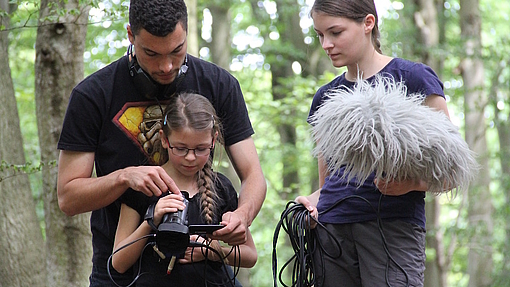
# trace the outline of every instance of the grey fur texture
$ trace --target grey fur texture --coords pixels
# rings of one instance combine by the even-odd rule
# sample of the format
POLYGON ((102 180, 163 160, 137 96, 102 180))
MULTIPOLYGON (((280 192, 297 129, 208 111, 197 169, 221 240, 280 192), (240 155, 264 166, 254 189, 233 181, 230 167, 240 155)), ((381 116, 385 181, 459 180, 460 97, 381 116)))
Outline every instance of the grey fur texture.
POLYGON ((327 100, 323 103, 312 117, 312 136, 316 143, 313 153, 316 157, 320 155, 327 160, 329 169, 334 172, 345 166, 344 178, 348 180, 357 179, 361 185, 374 171, 377 179, 396 180, 422 179, 428 183, 430 192, 438 193, 467 188, 474 177, 478 167, 474 154, 463 139, 457 128, 443 112, 435 110, 422 104, 425 95, 418 94, 406 96, 406 88, 404 84, 391 78, 379 76, 373 84, 360 79, 352 89, 337 89, 329 91, 327 100))

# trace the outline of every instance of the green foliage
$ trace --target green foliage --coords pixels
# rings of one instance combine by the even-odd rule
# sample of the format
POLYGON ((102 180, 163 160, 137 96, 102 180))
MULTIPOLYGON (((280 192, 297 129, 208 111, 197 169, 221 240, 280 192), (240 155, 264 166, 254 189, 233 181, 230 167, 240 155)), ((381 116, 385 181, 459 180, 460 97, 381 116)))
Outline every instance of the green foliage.
MULTIPOLYGON (((252 70, 246 69, 241 72, 234 74, 240 81, 254 128, 256 132, 254 138, 268 186, 267 196, 261 211, 253 223, 251 228, 257 248, 259 256, 258 262, 252 270, 251 283, 255 286, 272 286, 272 277, 268 276, 271 265, 273 247, 272 243, 276 224, 279 220, 287 202, 283 201, 281 194, 289 191, 283 190, 282 177, 284 172, 281 160, 283 152, 278 133, 276 127, 278 123, 293 124, 296 128, 298 137, 293 164, 299 173, 299 194, 308 194, 317 188, 315 180, 317 173, 317 162, 310 154, 313 146, 306 121, 312 98, 319 86, 331 80, 335 75, 329 74, 319 79, 297 77, 286 79, 283 84, 284 92, 290 96, 278 101, 273 101, 271 93, 271 87, 270 72, 262 70, 252 70)), ((285 235, 283 231, 278 240, 277 250, 280 269, 284 262, 291 257, 292 250, 286 243, 285 235)), ((289 194, 288 198, 294 199, 298 194, 289 194)))
MULTIPOLYGON (((274 229, 286 204, 282 198, 293 198, 298 194, 289 194, 290 190, 284 190, 282 179, 287 170, 283 170, 283 153, 292 147, 293 156, 288 163, 291 169, 297 170, 299 177, 297 189, 300 194, 308 194, 317 188, 317 164, 311 153, 313 146, 306 121, 312 98, 317 88, 331 80, 334 74, 304 76, 298 75, 281 80, 278 93, 287 96, 280 100, 273 100, 270 67, 275 68, 275 63, 280 61, 289 66, 289 59, 305 60, 318 44, 312 30, 304 30, 303 35, 313 39, 307 52, 277 38, 268 36, 284 34, 288 24, 282 20, 287 8, 306 17, 303 1, 286 0, 287 6, 283 7, 274 14, 269 14, 265 6, 275 4, 271 1, 224 1, 214 0, 216 4, 230 7, 232 35, 251 35, 263 41, 262 46, 243 49, 235 46, 230 47, 234 60, 242 62, 254 55, 263 57, 263 63, 255 65, 243 63, 244 69, 234 72, 241 85, 255 131, 254 139, 268 186, 267 196, 261 211, 251 227, 259 254, 259 260, 251 272, 251 283, 255 286, 272 286, 273 282, 270 276, 274 229), (277 125, 284 123, 295 127, 297 140, 295 146, 281 146, 277 125)), ((494 270, 495 286, 506 286, 510 267, 505 254, 509 250, 507 228, 510 209, 504 194, 509 188, 504 184, 508 176, 502 173, 499 161, 498 138, 495 127, 499 121, 506 123, 510 114, 510 71, 508 57, 510 50, 509 25, 510 1, 481 0, 483 48, 482 52, 486 73, 486 91, 493 91, 491 106, 487 110, 487 135, 491 159, 490 165, 493 181, 491 192, 495 209, 493 242, 489 242, 494 250, 494 270)), ((0 167, 0 181, 8 177, 28 173, 36 201, 41 195, 41 168, 55 168, 55 162, 40 163, 39 146, 35 113, 34 86, 35 35, 37 27, 40 1, 10 1, 17 9, 11 13, 0 11, 0 17, 8 15, 12 18, 9 30, 9 58, 23 135, 23 143, 27 164, 18 166, 3 161, 0 167)), ((125 54, 128 45, 126 29, 129 0, 81 0, 91 6, 84 59, 86 76, 125 54)), ((459 0, 444 1, 444 9, 441 19, 445 23, 444 44, 431 48, 431 52, 442 59, 443 69, 440 76, 444 83, 451 117, 455 124, 463 127, 463 83, 459 68, 464 51, 459 24, 459 0)), ((442 205, 441 229, 437 231, 444 233, 444 245, 452 250, 452 255, 448 280, 451 286, 467 286, 467 267, 470 238, 477 229, 467 223, 467 203, 463 201, 464 195, 460 194, 453 199, 444 198, 442 205)), ((381 17, 380 31, 384 54, 418 60, 418 52, 424 49, 414 38, 417 32, 412 19, 413 4, 408 1, 392 1, 394 5, 381 17)), ((279 263, 283 263, 291 256, 291 250, 282 234, 278 240, 279 263)), ((65 11, 58 7, 53 7, 57 12, 55 17, 63 17, 67 14, 79 13, 79 10, 65 11)), ((199 1, 200 11, 208 7, 210 1, 199 1)), ((43 218, 43 208, 38 204, 38 215, 43 218)), ((428 250, 429 257, 436 256, 428 250)), ((202 39, 201 46, 208 43, 202 39)))
POLYGON ((56 161, 52 161, 48 163, 41 162, 38 164, 34 164, 30 162, 20 165, 12 164, 5 162, 7 161, 2 160, 0 167, 0 182, 6 179, 17 175, 24 174, 31 174, 36 172, 40 172, 43 168, 48 167, 56 167, 56 161))
POLYGON ((86 46, 84 55, 85 75, 88 75, 105 66, 125 54, 129 43, 127 39, 127 34, 126 27, 128 23, 128 13, 129 1, 123 0, 110 0, 104 1, 94 0, 89 18, 89 24, 87 32, 86 46))
MULTIPOLYGON (((37 27, 40 1, 24 1, 19 0, 15 1, 11 1, 9 6, 11 11, 4 11, 0 9, 0 17, 8 16, 11 18, 10 25, 8 28, 9 30, 13 30, 25 28, 32 28, 37 27)), ((7 28, 3 26, 0 26, 0 31, 7 28)))

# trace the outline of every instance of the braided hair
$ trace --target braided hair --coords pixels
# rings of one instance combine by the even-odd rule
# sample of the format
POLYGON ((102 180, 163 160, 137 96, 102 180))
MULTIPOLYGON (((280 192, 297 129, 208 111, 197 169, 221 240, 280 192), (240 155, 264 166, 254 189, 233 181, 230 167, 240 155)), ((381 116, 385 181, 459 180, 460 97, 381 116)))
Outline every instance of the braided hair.
MULTIPOLYGON (((221 125, 217 116, 214 108, 207 98, 201 95, 192 93, 181 93, 171 98, 164 114, 163 131, 166 136, 170 135, 172 131, 180 130, 184 128, 189 128, 198 131, 210 130, 213 137, 217 134, 217 141, 222 143, 223 141, 221 134, 221 125)), ((215 189, 215 183, 216 175, 212 169, 212 156, 210 156, 202 169, 198 173, 197 179, 198 193, 200 197, 200 207, 202 217, 207 224, 211 224, 219 222, 219 216, 217 212, 219 198, 215 189)))

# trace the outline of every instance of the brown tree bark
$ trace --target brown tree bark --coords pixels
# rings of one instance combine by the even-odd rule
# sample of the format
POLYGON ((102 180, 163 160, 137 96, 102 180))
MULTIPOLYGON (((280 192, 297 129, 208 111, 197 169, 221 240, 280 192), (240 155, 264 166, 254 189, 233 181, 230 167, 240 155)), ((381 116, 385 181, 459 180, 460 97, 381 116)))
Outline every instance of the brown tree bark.
POLYGON ((220 4, 216 4, 216 1, 212 1, 211 5, 208 6, 209 9, 213 18, 212 29, 212 34, 211 51, 212 61, 225 69, 229 70, 231 59, 231 53, 230 51, 231 47, 230 22, 229 1, 224 1, 220 4))
MULTIPOLYGON (((490 89, 489 93, 490 97, 490 101, 493 107, 495 113, 494 118, 494 122, 497 129, 498 135, 499 151, 498 158, 501 165, 501 174, 499 179, 502 191, 505 196, 505 206, 510 205, 510 122, 508 113, 498 107, 498 102, 503 99, 497 96, 501 94, 508 96, 508 88, 500 83, 499 78, 503 75, 504 69, 502 65, 498 65, 498 68, 492 70, 490 89)), ((506 240, 503 246, 503 251, 502 270, 499 277, 502 277, 500 282, 508 282, 510 277, 510 250, 510 221, 506 220, 504 228, 505 232, 506 240)), ((504 56, 498 60, 505 61, 504 56)), ((509 213, 505 212, 503 216, 509 213)))
MULTIPOLYGON (((0 108, 0 158, 2 162, 0 170, 0 286, 6 287, 31 286, 41 286, 41 282, 46 282, 45 263, 44 242, 36 212, 28 177, 25 173, 17 171, 14 166, 26 165, 20 123, 9 61, 8 47, 9 47, 8 30, 4 29, 0 32, 0 71, 0 99, 1 103, 0 108)), ((0 0, 0 10, 9 12, 9 0, 0 0)), ((0 16, 0 26, 9 27, 10 18, 6 16, 0 16)))
MULTIPOLYGON (((441 206, 439 202, 440 198, 431 194, 427 194, 426 213, 427 220, 426 225, 427 232, 426 239, 426 244, 427 248, 434 249, 433 257, 427 258, 426 265, 424 287, 442 287, 447 286, 447 267, 443 242, 443 234, 440 228, 440 224, 441 206)), ((440 27, 438 19, 438 6, 435 0, 415 0, 416 8, 414 15, 414 22, 418 30, 417 40, 421 48, 419 54, 422 62, 430 66, 441 78, 442 66, 442 61, 432 53, 430 51, 438 47, 440 40, 440 27)))
MULTIPOLYGON (((287 0, 277 0, 278 18, 278 32, 280 37, 279 42, 282 47, 287 47, 287 49, 275 49, 274 61, 271 62, 272 88, 273 100, 277 102, 282 101, 287 97, 292 96, 288 91, 290 88, 284 85, 286 79, 293 77, 292 63, 297 60, 303 67, 305 59, 300 58, 295 51, 306 51, 307 48, 303 39, 303 34, 300 25, 299 7, 292 2, 287 0)), ((296 195, 304 193, 299 188, 299 177, 295 150, 296 150, 297 138, 296 129, 293 124, 283 121, 276 124, 279 133, 282 150, 283 178, 283 191, 279 194, 283 201, 293 200, 296 195)), ((292 114, 292 109, 287 113, 292 114)))
MULTIPOLYGON (((38 131, 41 150, 41 162, 48 162, 58 160, 58 152, 56 148, 59 137, 64 115, 72 88, 83 78, 83 57, 88 17, 90 7, 84 6, 77 0, 62 1, 54 0, 42 0, 41 2, 36 43, 35 85, 36 110, 38 125, 38 131), (65 16, 59 16, 57 9, 65 12, 65 16)), ((69 218, 59 209, 56 190, 57 182, 57 168, 43 168, 43 187, 46 230, 46 238, 48 286, 87 286, 91 268, 92 242, 89 226, 89 214, 83 214, 69 218)))
POLYGON ((490 179, 487 143, 485 131, 487 126, 485 122, 484 111, 488 101, 484 88, 484 67, 481 55, 481 21, 479 5, 479 0, 460 0, 461 8, 459 12, 460 17, 461 37, 465 47, 465 55, 460 65, 465 91, 465 114, 466 140, 471 149, 478 154, 481 169, 468 192, 469 203, 468 208, 468 219, 469 225, 474 231, 469 243, 468 263, 469 287, 477 287, 490 286, 492 281, 491 276, 493 263, 492 256, 492 245, 493 223, 492 216, 493 208, 489 189, 490 179))

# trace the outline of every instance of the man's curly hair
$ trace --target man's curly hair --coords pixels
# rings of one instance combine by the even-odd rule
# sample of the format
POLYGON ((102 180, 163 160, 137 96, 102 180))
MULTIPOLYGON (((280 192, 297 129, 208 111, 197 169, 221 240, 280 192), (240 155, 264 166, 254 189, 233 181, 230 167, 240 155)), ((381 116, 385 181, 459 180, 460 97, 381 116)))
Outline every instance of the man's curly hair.
POLYGON ((174 31, 178 23, 182 24, 184 30, 187 31, 187 19, 188 21, 187 9, 184 0, 130 0, 129 17, 129 23, 135 36, 143 29, 155 36, 162 37, 166 36, 174 31))

